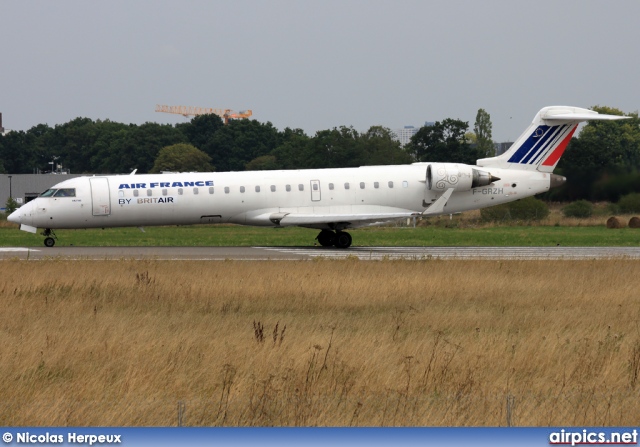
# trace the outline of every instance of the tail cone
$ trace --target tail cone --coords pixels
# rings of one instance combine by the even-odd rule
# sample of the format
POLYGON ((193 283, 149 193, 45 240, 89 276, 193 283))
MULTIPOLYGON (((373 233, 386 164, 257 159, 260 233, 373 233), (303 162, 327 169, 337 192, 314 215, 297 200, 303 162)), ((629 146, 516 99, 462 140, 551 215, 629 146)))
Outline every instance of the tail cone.
POLYGON ((559 175, 555 174, 551 174, 550 183, 550 188, 555 188, 563 185, 566 181, 566 177, 559 175))

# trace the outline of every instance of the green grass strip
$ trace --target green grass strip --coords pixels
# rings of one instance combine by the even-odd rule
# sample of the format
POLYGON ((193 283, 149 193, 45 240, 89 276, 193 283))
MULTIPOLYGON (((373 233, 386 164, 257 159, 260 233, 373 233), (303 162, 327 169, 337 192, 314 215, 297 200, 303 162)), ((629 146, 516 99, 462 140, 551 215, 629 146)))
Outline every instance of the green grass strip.
MULTIPOLYGON (((351 231, 354 246, 569 246, 638 246, 640 242, 640 230, 627 228, 619 229, 608 229, 603 226, 577 227, 543 226, 502 226, 475 228, 446 228, 438 226, 427 226, 415 228, 378 227, 351 231)), ((169 227, 146 227, 144 233, 136 228, 123 228, 80 230, 57 230, 57 246, 312 246, 318 230, 299 228, 285 228, 279 229, 221 225, 169 227)), ((0 228, 0 246, 5 247, 17 246, 28 247, 44 246, 42 235, 20 232, 17 228, 0 228)))

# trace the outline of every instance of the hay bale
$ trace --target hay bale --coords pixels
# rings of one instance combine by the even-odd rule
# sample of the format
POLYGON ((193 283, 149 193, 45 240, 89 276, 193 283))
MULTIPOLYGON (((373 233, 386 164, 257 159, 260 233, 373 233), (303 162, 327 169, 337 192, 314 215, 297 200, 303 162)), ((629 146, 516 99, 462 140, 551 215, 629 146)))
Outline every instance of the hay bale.
POLYGON ((629 222, 629 224, 628 224, 630 228, 640 228, 640 218, 638 217, 632 217, 629 222))
POLYGON ((613 229, 617 229, 625 227, 624 226, 620 220, 617 217, 613 216, 607 220, 606 224, 607 228, 613 229))

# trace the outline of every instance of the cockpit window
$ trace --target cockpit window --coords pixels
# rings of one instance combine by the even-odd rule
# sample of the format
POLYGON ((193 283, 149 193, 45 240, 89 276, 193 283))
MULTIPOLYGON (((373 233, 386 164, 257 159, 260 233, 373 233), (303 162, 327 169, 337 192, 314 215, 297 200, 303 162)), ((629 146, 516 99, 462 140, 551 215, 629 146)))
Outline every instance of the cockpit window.
POLYGON ((75 188, 62 188, 57 190, 57 191, 54 195, 54 197, 74 197, 76 196, 76 192, 75 188))
POLYGON ((39 196, 42 197, 49 197, 53 196, 56 192, 58 190, 54 189, 48 189, 39 196))

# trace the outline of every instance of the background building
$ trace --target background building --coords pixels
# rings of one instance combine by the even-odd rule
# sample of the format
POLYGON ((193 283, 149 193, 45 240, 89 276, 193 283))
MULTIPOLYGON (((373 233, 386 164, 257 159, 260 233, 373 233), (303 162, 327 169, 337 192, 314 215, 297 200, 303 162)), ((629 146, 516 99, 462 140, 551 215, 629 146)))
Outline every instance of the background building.
POLYGON ((494 146, 496 150, 496 156, 500 155, 507 151, 511 146, 514 142, 503 142, 501 143, 494 143, 494 146))
MULTIPOLYGON (((403 147, 410 142, 411 137, 417 133, 421 129, 418 127, 408 125, 403 127, 404 128, 392 130, 393 135, 395 140, 400 142, 403 147)), ((424 126, 426 127, 435 125, 435 122, 425 122, 424 126)))

